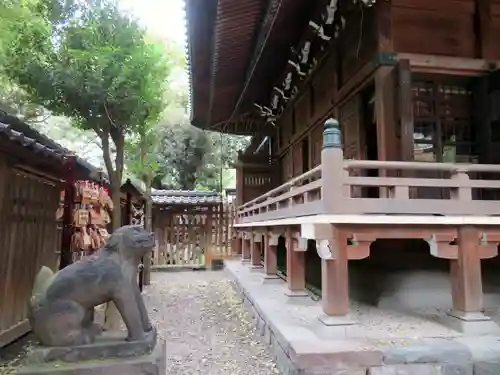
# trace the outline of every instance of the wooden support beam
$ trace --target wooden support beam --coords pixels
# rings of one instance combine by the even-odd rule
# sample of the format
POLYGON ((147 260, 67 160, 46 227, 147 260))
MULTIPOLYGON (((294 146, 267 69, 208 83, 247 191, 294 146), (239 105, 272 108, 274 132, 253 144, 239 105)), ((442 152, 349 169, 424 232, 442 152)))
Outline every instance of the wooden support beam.
MULTIPOLYGON (((238 231, 233 237, 231 241, 231 253, 241 255, 242 253, 242 243, 243 239, 242 237, 242 233, 238 231)), ((236 231, 235 227, 231 230, 236 231)))
POLYGON ((260 232, 254 232, 252 233, 251 248, 251 262, 252 268, 260 268, 262 267, 261 262, 261 253, 262 237, 262 233, 260 232))
POLYGON ((395 68, 390 66, 382 66, 377 69, 375 73, 375 110, 377 129, 378 160, 384 161, 387 160, 398 160, 400 155, 399 148, 399 143, 396 136, 397 132, 396 105, 395 101, 396 97, 395 88, 396 88, 395 75, 395 68))
POLYGON ((297 297, 308 296, 305 287, 305 253, 302 251, 298 251, 298 241, 291 228, 287 227, 285 236, 286 240, 287 268, 287 283, 288 289, 285 295, 292 297, 297 297))
POLYGON ((4 215, 3 209, 5 198, 5 193, 7 190, 7 185, 9 180, 8 175, 9 170, 5 159, 4 158, 0 158, 0 214, 3 219, 4 215))
MULTIPOLYGON (((73 232, 73 212, 75 195, 75 187, 74 187, 76 168, 76 156, 69 156, 66 161, 66 177, 63 214, 62 233, 60 255, 60 259, 59 270, 64 268, 72 263, 72 259, 71 244, 73 232)), ((120 209, 120 207, 116 207, 113 209, 120 209)))
POLYGON ((397 93, 398 97, 399 121, 400 131, 398 132, 400 136, 400 144, 401 154, 400 160, 405 161, 412 161, 414 158, 414 147, 413 143, 414 129, 412 90, 412 74, 409 60, 405 59, 399 61, 397 65, 398 75, 398 88, 397 93))
POLYGON ((265 279, 278 279, 277 272, 277 248, 279 235, 277 234, 267 232, 264 238, 264 265, 265 279))
POLYGON ((498 43, 493 40, 492 26, 491 28, 492 20, 492 16, 491 12, 492 4, 492 0, 476 0, 477 8, 477 17, 478 15, 477 24, 478 28, 477 33, 478 40, 475 42, 478 49, 476 52, 477 57, 485 59, 494 59, 499 57, 497 52, 496 54, 494 49, 499 49, 494 45, 498 43))
POLYGON ((242 241, 242 262, 249 262, 251 259, 251 239, 250 234, 246 232, 243 236, 242 241))
POLYGON ((396 57, 397 60, 409 60, 413 72, 416 73, 449 74, 465 76, 480 76, 493 69, 500 67, 500 59, 492 60, 468 58, 443 56, 423 54, 405 53, 398 53, 396 57))
POLYGON ((451 260, 451 278, 452 286, 453 308, 456 311, 465 313, 478 312, 482 312, 483 306, 483 296, 481 270, 481 262, 479 252, 479 241, 480 237, 477 228, 470 226, 463 226, 458 228, 458 260, 451 260))
POLYGON ((332 238, 329 239, 329 248, 331 255, 330 259, 323 258, 321 262, 322 266, 322 307, 324 315, 320 316, 319 320, 326 325, 330 326, 335 325, 348 325, 354 323, 347 318, 349 310, 348 275, 348 260, 347 237, 345 231, 332 226, 332 238))
POLYGON ((376 8, 376 15, 377 37, 378 51, 383 52, 390 52, 394 51, 391 14, 391 3, 388 1, 378 1, 375 6, 376 8))

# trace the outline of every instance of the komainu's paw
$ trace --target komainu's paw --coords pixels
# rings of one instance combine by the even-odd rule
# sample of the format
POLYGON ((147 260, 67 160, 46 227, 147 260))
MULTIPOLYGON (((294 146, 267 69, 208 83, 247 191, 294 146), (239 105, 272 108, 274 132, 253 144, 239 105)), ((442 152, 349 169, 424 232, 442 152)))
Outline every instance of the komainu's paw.
POLYGON ((93 338, 87 330, 83 330, 74 340, 74 344, 72 345, 78 346, 91 344, 93 342, 93 338))
POLYGON ((101 335, 103 331, 103 329, 100 324, 92 323, 92 324, 88 329, 89 333, 92 337, 96 337, 101 335))

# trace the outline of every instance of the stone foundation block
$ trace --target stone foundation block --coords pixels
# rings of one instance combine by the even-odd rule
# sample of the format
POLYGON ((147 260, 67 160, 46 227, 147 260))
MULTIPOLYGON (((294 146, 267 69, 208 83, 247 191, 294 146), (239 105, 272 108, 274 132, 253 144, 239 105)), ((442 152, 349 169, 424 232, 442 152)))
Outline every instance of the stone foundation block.
POLYGON ((410 364, 408 365, 395 365, 379 367, 372 367, 368 370, 367 375, 444 375, 440 366, 431 364, 410 364))
POLYGON ((67 363, 55 361, 44 364, 30 365, 20 368, 17 373, 19 375, 166 375, 166 341, 160 340, 151 354, 128 358, 101 359, 78 362, 67 363))
POLYGON ((499 360, 483 361, 475 363, 474 367, 474 371, 473 374, 476 375, 496 375, 500 374, 500 358, 499 360))
POLYGON ((423 339, 418 343, 404 347, 398 347, 389 349, 384 352, 383 362, 390 365, 401 364, 426 363, 457 364, 466 364, 472 362, 472 356, 471 352, 467 346, 455 341, 438 338, 433 339, 423 339))

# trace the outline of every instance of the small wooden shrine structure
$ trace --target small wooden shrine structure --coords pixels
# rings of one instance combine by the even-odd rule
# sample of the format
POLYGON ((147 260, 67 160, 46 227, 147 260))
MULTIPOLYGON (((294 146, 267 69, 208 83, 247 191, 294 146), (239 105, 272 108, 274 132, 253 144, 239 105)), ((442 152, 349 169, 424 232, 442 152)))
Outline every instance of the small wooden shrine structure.
MULTIPOLYGON (((61 202, 61 191, 65 190, 68 174, 72 170, 79 179, 91 179, 94 171, 89 164, 78 158, 71 156, 69 151, 31 128, 17 118, 0 114, 0 347, 6 345, 29 331, 26 302, 30 298, 35 276, 41 266, 47 266, 55 271, 59 268, 58 253, 61 248, 64 228, 62 220, 57 219, 57 212, 61 202)), ((59 217, 63 216, 59 209, 59 217)))

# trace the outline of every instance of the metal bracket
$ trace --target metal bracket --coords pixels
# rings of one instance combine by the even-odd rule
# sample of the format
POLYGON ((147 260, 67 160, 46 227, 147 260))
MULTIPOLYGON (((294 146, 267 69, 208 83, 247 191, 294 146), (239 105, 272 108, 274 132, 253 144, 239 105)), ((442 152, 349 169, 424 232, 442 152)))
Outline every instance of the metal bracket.
POLYGON ((397 63, 397 53, 391 52, 376 52, 373 58, 373 62, 378 66, 395 66, 397 63))

